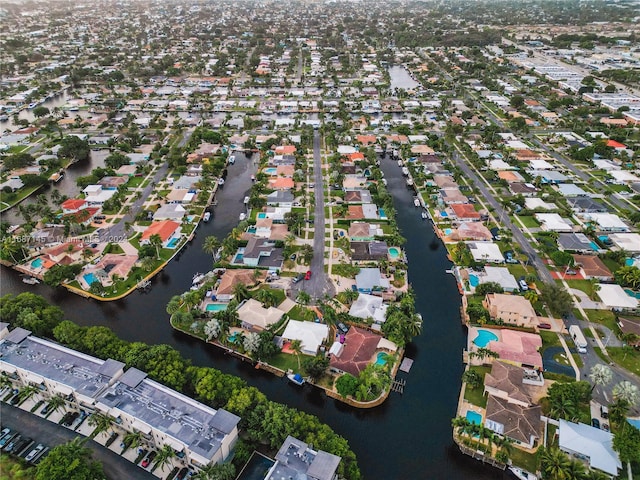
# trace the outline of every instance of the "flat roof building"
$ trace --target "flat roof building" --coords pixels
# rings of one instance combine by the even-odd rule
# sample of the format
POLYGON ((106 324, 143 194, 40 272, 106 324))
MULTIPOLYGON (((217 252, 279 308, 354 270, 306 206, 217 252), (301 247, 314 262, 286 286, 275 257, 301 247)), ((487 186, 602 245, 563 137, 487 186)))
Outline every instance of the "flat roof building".
POLYGON ((295 479, 318 480, 333 480, 337 478, 336 472, 342 458, 324 451, 314 451, 308 444, 297 439, 289 435, 285 440, 278 452, 275 458, 276 462, 268 472, 265 480, 295 479))

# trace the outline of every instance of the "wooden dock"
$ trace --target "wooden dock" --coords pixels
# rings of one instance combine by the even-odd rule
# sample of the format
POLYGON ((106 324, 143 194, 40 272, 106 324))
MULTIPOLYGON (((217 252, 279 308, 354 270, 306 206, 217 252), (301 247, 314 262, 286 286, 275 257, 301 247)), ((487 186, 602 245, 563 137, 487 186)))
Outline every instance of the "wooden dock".
POLYGON ((406 380, 402 379, 397 379, 393 381, 390 390, 398 393, 403 394, 404 388, 406 384, 406 380))

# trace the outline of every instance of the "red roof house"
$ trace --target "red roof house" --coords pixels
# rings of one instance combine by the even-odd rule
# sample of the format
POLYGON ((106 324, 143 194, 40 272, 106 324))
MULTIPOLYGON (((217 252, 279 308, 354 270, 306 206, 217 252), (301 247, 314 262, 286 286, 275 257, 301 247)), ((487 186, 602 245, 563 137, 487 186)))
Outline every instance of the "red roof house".
POLYGON ((61 205, 64 214, 74 213, 83 208, 86 208, 88 205, 84 199, 77 199, 69 199, 64 201, 61 205))
POLYGON ((155 235, 159 235, 164 246, 171 239, 180 234, 180 224, 171 220, 165 220, 163 221, 153 222, 143 233, 140 240, 140 244, 149 244, 151 236, 155 235))

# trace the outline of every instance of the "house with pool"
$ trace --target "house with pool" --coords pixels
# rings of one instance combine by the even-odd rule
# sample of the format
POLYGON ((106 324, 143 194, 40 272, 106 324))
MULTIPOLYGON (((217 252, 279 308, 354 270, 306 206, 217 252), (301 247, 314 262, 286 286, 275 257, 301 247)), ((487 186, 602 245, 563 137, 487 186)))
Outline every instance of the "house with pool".
POLYGON ((532 326, 537 325, 538 317, 529 300, 521 296, 496 293, 486 295, 483 304, 488 311, 492 319, 499 320, 512 325, 523 326, 532 326))
POLYGON ((178 243, 179 243, 181 235, 181 227, 180 223, 170 220, 163 220, 161 221, 153 222, 142 234, 140 238, 140 245, 146 245, 151 243, 151 238, 153 235, 157 235, 161 238, 163 248, 175 248, 178 243))
POLYGON ((537 334, 513 330, 506 328, 469 327, 468 340, 469 363, 473 365, 480 365, 490 363, 494 360, 490 357, 479 357, 470 355, 477 352, 479 348, 485 348, 496 353, 499 359, 506 362, 518 366, 538 370, 543 370, 543 360, 539 351, 542 346, 542 338, 537 334))
POLYGON ((270 307, 266 308, 258 301, 254 299, 246 299, 237 308, 238 317, 241 323, 242 328, 250 331, 259 332, 280 321, 285 312, 275 307, 270 307))

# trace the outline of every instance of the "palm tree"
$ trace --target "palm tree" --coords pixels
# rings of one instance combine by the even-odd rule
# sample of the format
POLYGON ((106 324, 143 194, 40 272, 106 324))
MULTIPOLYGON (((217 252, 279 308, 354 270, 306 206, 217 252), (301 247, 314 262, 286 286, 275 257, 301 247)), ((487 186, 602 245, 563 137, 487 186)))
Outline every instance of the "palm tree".
POLYGON ((51 413, 59 410, 64 406, 66 405, 66 400, 60 395, 55 395, 49 400, 48 409, 51 413))
POLYGON ((156 263, 156 261, 153 257, 149 256, 147 257, 143 257, 141 260, 141 268, 145 271, 151 271, 154 267, 156 263))
POLYGON ((114 422, 113 418, 95 411, 88 419, 88 424, 95 427, 94 431, 91 433, 90 438, 93 438, 103 431, 105 432, 111 428, 114 422))
POLYGON ((40 392, 40 390, 37 386, 33 385, 27 385, 20 391, 18 395, 19 399, 19 403, 21 404, 38 392, 40 392))
POLYGON ((201 468, 200 472, 194 477, 200 480, 234 480, 236 477, 236 471, 235 467, 232 463, 214 464, 212 463, 202 468, 201 468))
POLYGON ((596 364, 591 368, 590 372, 589 377, 593 384, 591 391, 592 393, 596 386, 603 386, 609 384, 612 380, 613 375, 611 369, 607 365, 601 364, 596 364))
POLYGON ((452 419, 452 425, 455 431, 460 435, 464 435, 468 433, 471 423, 466 417, 459 416, 452 419))
POLYGON ((299 355, 302 353, 301 344, 301 340, 297 339, 299 340, 293 340, 290 345, 290 349, 293 351, 296 356, 297 361, 298 365, 298 370, 302 369, 301 368, 299 355))
POLYGON ((541 463, 541 469, 545 478, 556 479, 568 479, 568 473, 570 468, 571 461, 565 453, 556 448, 546 449, 542 446, 541 463))
POLYGON ((166 307, 166 311, 169 315, 173 315, 179 311, 182 303, 182 300, 180 296, 176 295, 171 298, 166 307))
POLYGON ((568 398, 560 397, 552 397, 551 399, 550 412, 553 417, 566 419, 570 420, 574 418, 578 415, 578 408, 574 401, 568 398))
POLYGON ((637 403, 640 396, 640 390, 637 386, 630 382, 625 380, 621 382, 614 386, 613 391, 614 398, 617 400, 625 400, 631 407, 637 403))
POLYGON ((412 315, 409 320, 407 327, 410 334, 415 337, 422 333, 423 321, 418 315, 412 315))
POLYGON ((123 442, 125 446, 125 450, 129 448, 134 448, 138 447, 141 443, 143 437, 141 432, 135 431, 136 432, 131 432, 125 435, 123 439, 123 442))
POLYGON ((624 422, 631 405, 625 400, 621 398, 617 398, 613 403, 609 405, 609 415, 612 421, 616 423, 616 424, 620 424, 624 422))
POLYGON ((204 252, 215 257, 216 252, 217 252, 221 245, 218 239, 214 236, 207 236, 204 241, 202 248, 204 252))
POLYGON ((311 296, 306 292, 301 290, 298 293, 296 300, 300 305, 306 305, 310 302, 311 298, 311 296))
POLYGON ((162 240, 160 236, 161 235, 156 234, 149 236, 149 241, 151 245, 155 247, 156 251, 156 256, 157 260, 160 260, 160 248, 162 245, 162 240))
POLYGON ((586 473, 585 467, 583 463, 576 459, 572 459, 567 467, 566 472, 566 478, 569 480, 583 480, 586 473))
POLYGON ((2 243, 0 246, 0 255, 4 258, 10 257, 14 264, 18 262, 15 256, 21 250, 21 246, 15 240, 13 236, 7 236, 2 239, 2 243))
POLYGON ((176 457, 176 453, 174 449, 169 445, 164 445, 162 449, 158 453, 155 458, 154 465, 151 471, 153 472, 159 465, 163 471, 166 464, 170 462, 172 458, 176 457))

